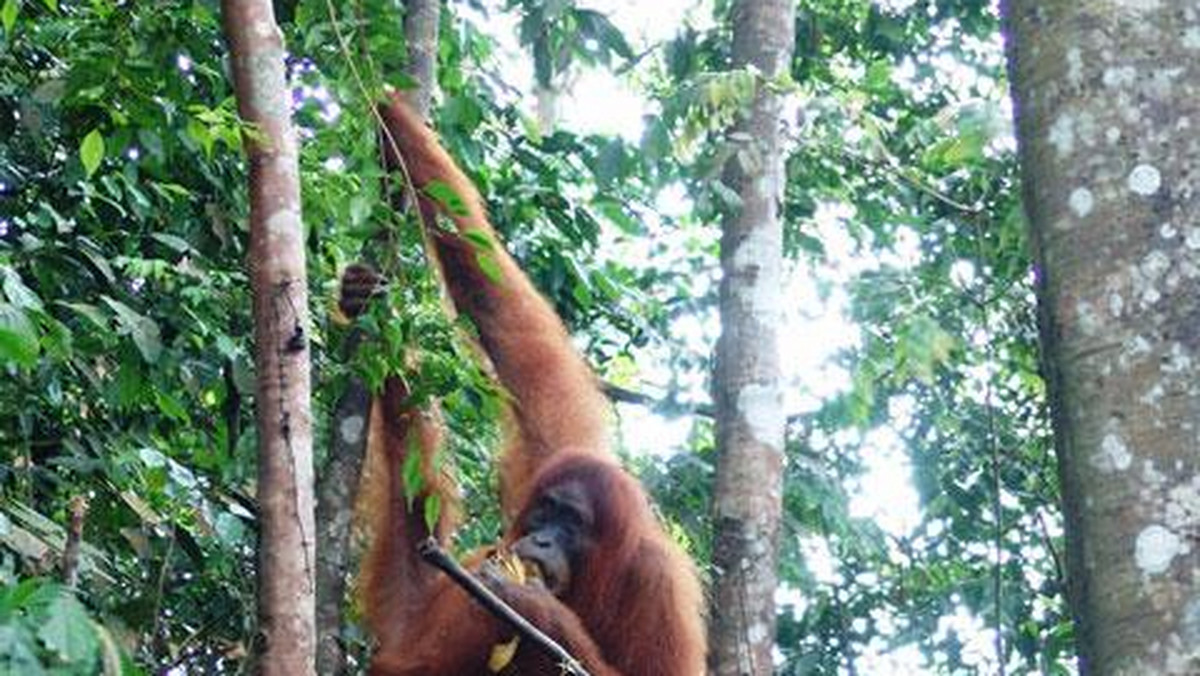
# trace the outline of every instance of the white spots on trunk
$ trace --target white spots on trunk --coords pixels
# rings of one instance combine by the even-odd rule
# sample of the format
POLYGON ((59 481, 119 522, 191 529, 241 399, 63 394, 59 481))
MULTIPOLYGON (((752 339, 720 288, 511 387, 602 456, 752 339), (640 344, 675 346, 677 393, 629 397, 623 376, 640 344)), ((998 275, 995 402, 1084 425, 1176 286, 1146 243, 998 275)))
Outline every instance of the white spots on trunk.
POLYGON ((1117 66, 1105 69, 1102 75, 1102 81, 1105 86, 1112 89, 1125 88, 1135 83, 1137 79, 1137 70, 1131 66, 1117 66))
POLYGON ((783 448, 784 429, 786 422, 783 410, 783 393, 781 388, 775 385, 750 384, 744 387, 740 392, 737 399, 737 408, 749 431, 754 440, 778 450, 783 448))
POLYGON ((747 639, 751 644, 756 645, 766 640, 768 636, 768 628, 763 622, 753 622, 747 627, 746 631, 747 639))
POLYGON ((1178 233, 1178 231, 1174 225, 1168 222, 1163 224, 1159 229, 1159 233, 1162 238, 1168 240, 1173 239, 1178 233))
POLYGON ((1147 196, 1155 194, 1160 189, 1162 182, 1161 174, 1158 169, 1151 165, 1147 164, 1138 164, 1130 173, 1127 180, 1127 184, 1130 190, 1138 195, 1147 196))
POLYGON ((1136 265, 1129 270, 1134 294, 1142 308, 1147 308, 1158 302, 1162 297, 1162 292, 1158 287, 1171 266, 1171 259, 1164 253, 1157 249, 1150 252, 1136 265))
POLYGON ((272 242, 292 238, 299 238, 301 235, 300 231, 301 227, 299 211, 286 208, 281 208, 272 213, 264 222, 268 237, 272 242))
POLYGON ((1114 145, 1118 143, 1122 137, 1122 133, 1119 127, 1111 126, 1105 130, 1105 137, 1109 145, 1114 145))
POLYGON ((1200 27, 1192 26, 1185 30, 1182 39, 1182 46, 1187 49, 1194 50, 1200 50, 1200 27))
POLYGON ((365 418, 361 415, 354 415, 344 418, 339 425, 339 434, 343 443, 350 445, 356 444, 361 440, 365 425, 365 418))
POLYGON ((1086 218, 1093 211, 1095 204, 1095 200, 1092 192, 1085 187, 1079 187, 1071 192, 1068 200, 1068 204, 1072 212, 1079 218, 1086 218))
POLYGON ((1048 132, 1048 141, 1054 148, 1059 159, 1065 159, 1073 153, 1075 148, 1075 121, 1071 116, 1064 114, 1055 119, 1048 132))
POLYGON ((1179 626, 1182 640, 1186 645, 1193 646, 1200 644, 1200 597, 1194 597, 1184 605, 1179 626))
POLYGON ((260 39, 266 39, 271 37, 274 33, 275 26, 272 22, 264 19, 253 22, 252 29, 255 36, 260 39))
POLYGON ((1089 336, 1093 336, 1098 334, 1103 326, 1099 315, 1096 311, 1092 304, 1086 301, 1080 301, 1076 304, 1075 311, 1079 328, 1084 335, 1089 336))
POLYGON ((1119 421, 1113 417, 1106 424, 1106 431, 1101 441, 1099 450, 1090 457, 1091 463, 1097 470, 1106 473, 1127 470, 1132 464, 1133 456, 1123 436, 1119 421))
POLYGON ((1165 484, 1167 477, 1159 471, 1151 460, 1144 460, 1142 470, 1142 480, 1145 485, 1152 490, 1156 490, 1161 488, 1165 484))
POLYGON ((1093 465, 1102 472, 1124 471, 1128 469, 1132 462, 1132 455, 1125 443, 1116 433, 1106 433, 1101 442, 1100 451, 1092 457, 1093 465))
POLYGON ((1184 68, 1175 67, 1159 69, 1151 73, 1145 83, 1144 89, 1149 96, 1156 100, 1166 100, 1174 93, 1175 83, 1184 73, 1184 68))
POLYGON ((1078 47, 1072 47, 1067 50, 1066 56, 1067 66, 1067 80, 1071 85, 1078 86, 1082 84, 1083 80, 1083 61, 1081 53, 1078 47))
POLYGON ((1200 477, 1193 477, 1191 480, 1176 486, 1169 491, 1162 513, 1164 523, 1167 527, 1180 532, 1189 532, 1195 528, 1196 521, 1200 516, 1200 477))
POLYGON ((1156 382, 1144 393, 1139 398, 1139 402, 1152 409, 1156 409, 1165 394, 1165 389, 1162 383, 1156 382))
POLYGON ((1136 13, 1150 12, 1159 9, 1161 4, 1160 0, 1114 0, 1113 4, 1116 8, 1125 10, 1136 13))
POLYGON ((1137 566, 1144 574, 1151 575, 1162 574, 1168 570, 1172 561, 1187 551, 1187 545, 1180 537, 1170 530, 1159 524, 1153 524, 1143 529, 1136 538, 1135 551, 1135 558, 1137 566))
POLYGON ((1140 269, 1143 275, 1150 280, 1156 280, 1162 277, 1169 269, 1171 264, 1171 260, 1166 254, 1159 250, 1153 250, 1146 255, 1141 262, 1140 269))
POLYGON ((779 324, 779 315, 782 311, 782 285, 780 265, 764 264, 778 258, 781 244, 776 232, 765 228, 753 228, 737 246, 732 259, 733 269, 738 273, 745 273, 750 277, 734 287, 734 292, 740 301, 748 304, 753 314, 767 326, 773 327, 779 324))
POLYGON ((1188 249, 1192 251, 1200 251, 1200 226, 1189 228, 1185 238, 1185 244, 1188 249))
POLYGON ((1111 291, 1108 296, 1108 306, 1111 317, 1117 318, 1121 317, 1124 311, 1124 299, 1120 293, 1116 291, 1111 291))
POLYGON ((1137 363, 1150 354, 1153 349, 1151 344, 1143 335, 1135 335, 1123 341, 1117 362, 1120 370, 1126 370, 1132 365, 1137 363))
POLYGON ((1166 358, 1162 364, 1162 371, 1167 374, 1172 375, 1187 375, 1191 373, 1193 366, 1193 359, 1186 349, 1181 343, 1175 342, 1171 347, 1166 358))

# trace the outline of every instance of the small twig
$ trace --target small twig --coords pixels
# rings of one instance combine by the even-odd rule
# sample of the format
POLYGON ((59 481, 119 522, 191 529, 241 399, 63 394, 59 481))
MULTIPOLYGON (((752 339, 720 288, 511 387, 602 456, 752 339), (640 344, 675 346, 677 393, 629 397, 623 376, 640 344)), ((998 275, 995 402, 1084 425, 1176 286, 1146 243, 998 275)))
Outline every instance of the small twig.
POLYGON ((80 559, 80 547, 82 540, 84 521, 88 507, 86 499, 82 496, 77 496, 70 501, 70 520, 66 535, 66 539, 62 556, 62 583, 69 588, 73 588, 77 585, 80 559))
POLYGON ((563 673, 579 676, 590 676, 577 659, 564 648, 528 621, 485 586, 444 551, 433 537, 429 537, 419 543, 417 549, 420 556, 427 562, 443 571, 481 605, 495 616, 511 625, 521 636, 535 643, 556 657, 563 669, 563 673))

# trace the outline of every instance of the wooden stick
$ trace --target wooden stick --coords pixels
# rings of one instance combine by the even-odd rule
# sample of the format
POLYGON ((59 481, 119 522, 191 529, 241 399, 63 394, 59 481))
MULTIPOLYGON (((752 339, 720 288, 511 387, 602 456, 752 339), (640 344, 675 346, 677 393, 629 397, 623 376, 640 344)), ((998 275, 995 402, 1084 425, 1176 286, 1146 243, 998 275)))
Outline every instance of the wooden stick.
POLYGON ((577 659, 564 648, 532 624, 496 595, 444 551, 432 536, 418 543, 417 549, 420 556, 427 562, 443 571, 473 598, 496 617, 508 623, 522 636, 535 643, 556 657, 560 663, 565 673, 577 676, 590 676, 577 659))

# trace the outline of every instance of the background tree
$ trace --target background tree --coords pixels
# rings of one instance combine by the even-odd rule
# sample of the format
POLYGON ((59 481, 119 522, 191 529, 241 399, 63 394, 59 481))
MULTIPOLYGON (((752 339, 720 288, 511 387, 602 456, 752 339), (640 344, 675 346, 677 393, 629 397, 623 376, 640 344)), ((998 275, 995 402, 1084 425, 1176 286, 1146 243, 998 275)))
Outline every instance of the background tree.
POLYGON ((1032 3, 1013 1, 1004 8, 1011 29, 1010 54, 1026 201, 1036 252, 1041 331, 1065 504, 1071 603, 1077 624, 1082 673, 1139 673, 1184 674, 1200 668, 1195 622, 1194 574, 1200 555, 1192 545, 1198 467, 1195 457, 1200 390, 1197 366, 1199 294, 1200 200, 1190 186, 1195 142, 1180 124, 1197 114, 1200 72, 1193 58, 1196 28, 1186 28, 1178 7, 1151 2, 1104 9, 1066 2, 1032 3))
POLYGON ((714 673, 722 675, 769 674, 773 672, 779 530, 782 496, 784 418, 778 333, 781 324, 783 249, 782 208, 785 176, 783 170, 783 107, 779 89, 787 86, 794 39, 794 2, 783 0, 776 2, 735 2, 732 11, 733 35, 732 66, 744 69, 756 82, 749 108, 731 133, 725 180, 738 199, 722 222, 721 255, 721 338, 717 344, 714 383, 718 456, 714 494, 714 525, 713 564, 715 572, 710 638, 710 662, 714 673))
POLYGON ((291 104, 284 69, 285 49, 270 2, 227 0, 221 5, 240 117, 247 125, 250 201, 248 262, 253 302, 256 384, 255 407, 259 445, 256 496, 259 507, 258 608, 263 645, 258 668, 265 674, 314 674, 315 644, 315 543, 309 353, 308 283, 301 216, 298 147, 291 121, 291 104))

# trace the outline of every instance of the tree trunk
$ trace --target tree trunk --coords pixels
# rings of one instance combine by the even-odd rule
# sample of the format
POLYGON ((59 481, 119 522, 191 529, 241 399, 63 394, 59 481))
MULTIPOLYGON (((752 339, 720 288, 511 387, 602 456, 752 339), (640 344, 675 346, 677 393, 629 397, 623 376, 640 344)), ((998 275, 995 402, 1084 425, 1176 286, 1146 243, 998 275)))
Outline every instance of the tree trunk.
MULTIPOLYGON (((337 674, 346 672, 347 662, 341 639, 344 620, 347 572, 355 568, 352 541, 353 516, 365 454, 370 413, 371 396, 365 383, 357 377, 351 379, 335 405, 329 457, 318 484, 317 528, 321 547, 318 552, 316 616, 319 640, 317 648, 317 671, 321 674, 337 674)), ((405 0, 404 28, 408 54, 407 74, 417 83, 417 88, 406 93, 409 100, 427 119, 435 88, 441 0, 405 0)), ((351 359, 359 341, 356 335, 347 340, 347 360, 351 359)))
POLYGON ((741 196, 741 208, 724 220, 721 247, 722 280, 719 299, 722 324, 714 381, 719 456, 714 503, 716 534, 713 556, 717 574, 710 632, 712 673, 718 676, 771 675, 776 621, 775 605, 785 423, 777 332, 781 319, 783 165, 781 142, 782 102, 767 82, 788 76, 793 46, 794 3, 789 0, 741 0, 733 6, 734 67, 755 67, 760 75, 758 91, 748 115, 735 129, 741 147, 726 167, 725 182, 741 196))
POLYGON ((258 595, 262 651, 259 660, 263 674, 313 674, 315 656, 313 507, 307 280, 300 204, 297 145, 291 122, 291 99, 284 72, 284 48, 269 0, 223 0, 222 9, 240 115, 255 131, 245 136, 250 170, 250 236, 249 263, 254 304, 257 388, 255 401, 259 445, 257 498, 260 505, 258 595))
POLYGON ((418 84, 417 89, 407 93, 407 98, 424 118, 429 119, 433 92, 436 88, 439 25, 441 6, 441 0, 405 0, 404 28, 409 59, 407 73, 418 84))
POLYGON ((1070 578, 1069 595, 1076 621, 1082 674, 1192 674, 1200 672, 1200 597, 1197 593, 1200 547, 1195 546, 1200 513, 1200 372, 1200 195, 1196 185, 1197 127, 1200 118, 1200 13, 1193 3, 1128 0, 1100 4, 1060 0, 1012 0, 1004 6, 1027 210, 1035 248, 1042 339, 1063 489, 1070 578))
MULTIPOLYGON (((316 659, 317 673, 330 676, 346 672, 347 663, 342 641, 347 575, 354 567, 352 540, 354 509, 366 450, 367 432, 370 422, 370 391, 361 379, 352 377, 335 405, 330 440, 329 456, 319 478, 316 517, 318 540, 316 581, 317 585, 316 616, 318 641, 316 659)), ((358 343, 353 337, 347 342, 358 343)))

